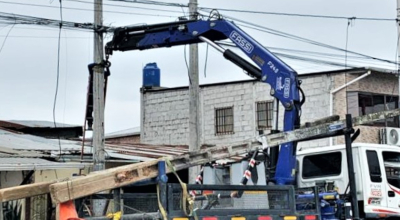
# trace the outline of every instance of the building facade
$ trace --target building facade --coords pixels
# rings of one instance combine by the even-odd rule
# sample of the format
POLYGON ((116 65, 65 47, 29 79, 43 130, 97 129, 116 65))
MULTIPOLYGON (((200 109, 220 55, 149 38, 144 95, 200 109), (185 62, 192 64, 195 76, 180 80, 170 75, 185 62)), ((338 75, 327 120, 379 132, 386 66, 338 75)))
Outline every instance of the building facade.
MULTIPOLYGON (((248 142, 258 135, 260 130, 268 133, 272 126, 272 121, 274 100, 270 93, 270 88, 268 84, 252 80, 212 84, 200 86, 199 117, 200 144, 221 145, 248 142)), ((309 122, 335 113, 344 119, 346 112, 356 116, 384 110, 398 108, 398 83, 397 72, 379 69, 363 68, 355 69, 303 74, 298 77, 302 81, 301 88, 305 91, 306 101, 302 108, 302 123, 309 122)), ((164 144, 181 145, 188 144, 189 126, 189 104, 188 87, 180 87, 176 88, 160 88, 142 89, 141 130, 141 142, 151 144, 164 144)), ((398 118, 385 121, 381 121, 365 126, 360 126, 361 133, 356 142, 379 143, 379 130, 385 127, 398 127, 398 118)), ((340 137, 331 139, 322 139, 300 143, 298 147, 314 147, 327 146, 331 143, 343 143, 340 137)), ((284 108, 279 103, 279 129, 282 129, 284 108)))

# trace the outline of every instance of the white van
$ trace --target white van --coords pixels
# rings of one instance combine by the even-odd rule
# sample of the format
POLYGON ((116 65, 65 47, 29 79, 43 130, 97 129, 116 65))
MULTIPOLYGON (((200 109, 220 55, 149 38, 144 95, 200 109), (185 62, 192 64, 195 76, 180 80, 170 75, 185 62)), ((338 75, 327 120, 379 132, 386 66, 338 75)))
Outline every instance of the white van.
MULTIPOLYGON (((396 219, 400 219, 400 147, 388 145, 352 143, 357 193, 357 197, 359 202, 360 216, 367 218, 374 218, 397 217, 396 219)), ((332 184, 338 189, 339 193, 343 194, 348 186, 349 182, 345 145, 338 145, 329 147, 305 149, 297 152, 297 158, 299 167, 297 179, 297 183, 300 188, 314 186, 317 184, 332 184)))

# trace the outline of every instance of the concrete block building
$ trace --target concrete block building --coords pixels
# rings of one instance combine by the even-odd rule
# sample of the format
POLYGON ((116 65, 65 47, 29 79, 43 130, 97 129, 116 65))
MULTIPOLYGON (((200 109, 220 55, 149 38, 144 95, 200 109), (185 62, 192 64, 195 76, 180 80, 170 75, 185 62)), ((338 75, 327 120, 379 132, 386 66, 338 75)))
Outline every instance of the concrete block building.
MULTIPOLYGON (((356 68, 341 70, 303 74, 298 77, 302 82, 301 86, 306 96, 306 101, 302 109, 302 123, 315 120, 333 114, 337 114, 342 118, 348 113, 357 116, 379 111, 398 108, 398 72, 389 70, 372 68, 356 68)), ((201 85, 199 91, 200 123, 199 127, 200 135, 200 144, 223 145, 246 142, 258 135, 260 129, 268 133, 272 126, 272 118, 273 98, 270 94, 270 88, 268 84, 253 80, 238 81, 201 85)), ((157 87, 141 88, 141 142, 151 144, 162 144, 181 145, 188 144, 189 126, 189 104, 188 87, 165 88, 157 87)), ((398 118, 384 120, 364 126, 360 126, 361 133, 356 142, 379 143, 379 131, 386 127, 399 127, 398 118)), ((326 139, 300 143, 299 148, 325 146, 331 144, 342 143, 341 136, 330 140, 326 139)), ((280 119, 279 124, 282 129, 284 108, 279 104, 280 119)))

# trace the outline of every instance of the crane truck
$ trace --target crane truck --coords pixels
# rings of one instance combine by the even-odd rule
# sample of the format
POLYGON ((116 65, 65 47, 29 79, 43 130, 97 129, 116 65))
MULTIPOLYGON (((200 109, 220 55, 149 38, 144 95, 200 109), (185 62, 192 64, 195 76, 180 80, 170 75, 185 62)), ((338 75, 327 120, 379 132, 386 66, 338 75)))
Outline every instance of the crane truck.
MULTIPOLYGON (((215 220, 224 219, 239 220, 304 219, 308 220, 317 219, 328 220, 341 219, 380 218, 395 217, 400 219, 400 190, 398 173, 400 165, 400 149, 387 146, 382 147, 362 145, 356 145, 351 149, 351 143, 357 136, 352 127, 352 121, 349 115, 345 124, 329 124, 327 133, 316 138, 345 135, 346 145, 337 147, 297 152, 297 141, 284 142, 278 147, 270 147, 265 139, 267 136, 261 135, 259 140, 263 147, 249 154, 250 161, 239 186, 188 185, 184 190, 180 186, 168 185, 168 189, 161 192, 169 195, 160 200, 168 215, 168 219, 189 219, 215 220), (174 197, 179 191, 192 191, 192 203, 202 202, 202 208, 188 214, 176 208, 174 197), (266 165, 266 186, 246 186, 260 154, 266 165), (318 166, 322 158, 327 162, 318 166), (224 199, 228 199, 229 206, 223 203, 224 199), (308 190, 296 190, 307 186, 308 190), (208 195, 203 192, 215 192, 208 195)), ((144 50, 205 42, 221 52, 224 57, 246 71, 248 75, 272 86, 270 93, 284 108, 283 133, 294 130, 300 127, 301 108, 305 100, 298 74, 289 66, 233 23, 222 18, 218 17, 202 20, 182 20, 175 22, 157 24, 120 27, 115 29, 112 40, 105 45, 107 63, 114 51, 144 50), (253 63, 249 62, 232 51, 221 47, 215 42, 230 39, 253 63)), ((186 204, 179 207, 186 210, 186 204)), ((308 136, 303 140, 311 140, 308 136)))

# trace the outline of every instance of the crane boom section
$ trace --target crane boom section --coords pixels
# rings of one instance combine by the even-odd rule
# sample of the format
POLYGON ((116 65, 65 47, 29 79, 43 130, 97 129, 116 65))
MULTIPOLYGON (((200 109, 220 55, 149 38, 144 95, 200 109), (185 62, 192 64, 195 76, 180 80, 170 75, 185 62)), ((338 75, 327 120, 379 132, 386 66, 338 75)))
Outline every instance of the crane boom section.
MULTIPOLYGON (((225 39, 229 39, 259 67, 254 67, 248 62, 234 53, 228 50, 223 51, 225 57, 246 70, 250 70, 252 75, 271 86, 271 94, 281 102, 285 109, 283 131, 290 131, 299 127, 300 121, 299 112, 301 111, 300 88, 297 74, 294 70, 250 36, 232 22, 222 19, 215 20, 191 20, 160 24, 116 28, 112 41, 108 42, 106 46, 106 54, 110 55, 115 50, 123 51, 138 50, 142 50, 198 43, 202 42, 200 36, 214 42, 225 39)), ((273 178, 277 184, 288 184, 293 182, 294 178, 296 143, 286 143, 281 146, 276 167, 276 173, 273 178)))

